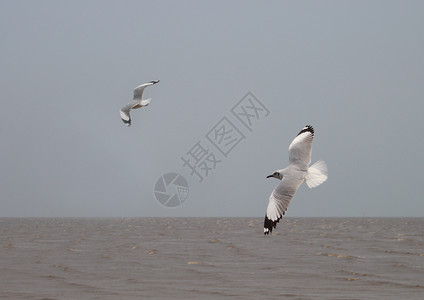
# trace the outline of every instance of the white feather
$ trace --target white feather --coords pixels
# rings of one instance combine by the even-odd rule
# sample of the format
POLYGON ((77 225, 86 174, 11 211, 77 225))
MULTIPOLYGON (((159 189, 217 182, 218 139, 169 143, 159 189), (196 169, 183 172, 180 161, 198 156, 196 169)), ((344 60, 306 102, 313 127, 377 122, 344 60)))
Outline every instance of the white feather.
POLYGON ((149 99, 145 99, 141 101, 140 105, 142 106, 146 106, 150 103, 151 99, 150 97, 149 99))
POLYGON ((305 181, 309 188, 313 188, 318 186, 324 182, 328 179, 328 169, 326 164, 325 161, 320 160, 318 161, 308 168, 307 174, 305 178, 305 181))

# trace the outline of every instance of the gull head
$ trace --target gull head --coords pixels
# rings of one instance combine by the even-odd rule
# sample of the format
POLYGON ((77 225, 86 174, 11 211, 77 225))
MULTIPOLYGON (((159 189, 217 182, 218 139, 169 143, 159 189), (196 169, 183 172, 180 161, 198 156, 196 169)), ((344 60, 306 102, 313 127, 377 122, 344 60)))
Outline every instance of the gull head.
POLYGON ((277 179, 282 180, 283 176, 282 172, 281 171, 283 170, 277 170, 272 174, 267 176, 266 178, 270 178, 272 177, 277 179))

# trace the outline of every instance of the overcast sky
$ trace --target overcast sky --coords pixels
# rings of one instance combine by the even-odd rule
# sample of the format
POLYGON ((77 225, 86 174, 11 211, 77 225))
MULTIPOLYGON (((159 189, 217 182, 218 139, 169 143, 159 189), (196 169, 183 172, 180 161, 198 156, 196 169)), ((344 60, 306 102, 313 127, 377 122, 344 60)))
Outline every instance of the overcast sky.
POLYGON ((320 186, 311 190, 303 183, 289 206, 287 216, 383 217, 388 216, 424 217, 423 169, 424 136, 421 116, 424 110, 424 1, 20 1, 0 1, 0 141, 1 145, 0 216, 79 216, 84 217, 207 216, 264 217, 270 193, 279 182, 265 176, 288 165, 288 146, 305 124, 315 127, 312 161, 324 159, 329 166, 329 180, 320 186), (178 172, 188 181, 190 193, 184 203, 176 208, 166 208, 155 199, 154 191, 156 180, 168 172, 178 172), (119 108, 131 100, 134 86, 159 78, 160 83, 146 89, 145 96, 153 98, 149 106, 133 112, 132 126, 127 128, 119 118, 119 108), (202 182, 182 161, 198 142, 219 161, 204 177, 202 182), (219 129, 223 118, 237 128, 239 134, 228 139, 227 144, 235 146, 224 156, 206 136, 219 129), (240 100, 250 91, 263 106, 248 128, 230 110, 249 107, 240 100))

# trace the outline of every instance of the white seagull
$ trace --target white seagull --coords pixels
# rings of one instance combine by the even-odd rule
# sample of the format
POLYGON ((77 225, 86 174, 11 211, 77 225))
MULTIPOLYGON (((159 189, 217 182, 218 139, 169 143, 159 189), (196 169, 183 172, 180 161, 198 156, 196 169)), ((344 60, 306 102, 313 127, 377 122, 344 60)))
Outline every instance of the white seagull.
POLYGON ((311 161, 312 143, 314 135, 314 130, 312 126, 308 125, 302 129, 289 146, 289 166, 284 169, 277 170, 266 178, 273 177, 281 180, 270 196, 264 223, 264 235, 270 234, 285 213, 291 200, 303 181, 305 181, 309 188, 317 187, 328 179, 328 171, 326 163, 320 160, 311 166, 309 165, 311 161))
POLYGON ((150 103, 151 99, 142 99, 144 90, 147 86, 153 85, 159 82, 159 80, 155 80, 138 86, 134 89, 134 94, 133 101, 122 107, 120 111, 120 116, 123 121, 125 125, 129 126, 131 125, 130 110, 133 109, 142 108, 140 107, 146 106, 150 103))

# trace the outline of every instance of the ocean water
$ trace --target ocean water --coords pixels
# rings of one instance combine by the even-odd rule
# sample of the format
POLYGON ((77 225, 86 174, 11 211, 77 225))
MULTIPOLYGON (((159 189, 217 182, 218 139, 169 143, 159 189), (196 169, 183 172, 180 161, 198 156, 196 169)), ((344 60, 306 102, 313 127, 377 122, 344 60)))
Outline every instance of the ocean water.
POLYGON ((271 236, 263 236, 263 219, 254 218, 31 218, 0 218, 0 299, 360 299, 424 299, 424 218, 284 218, 271 236))

